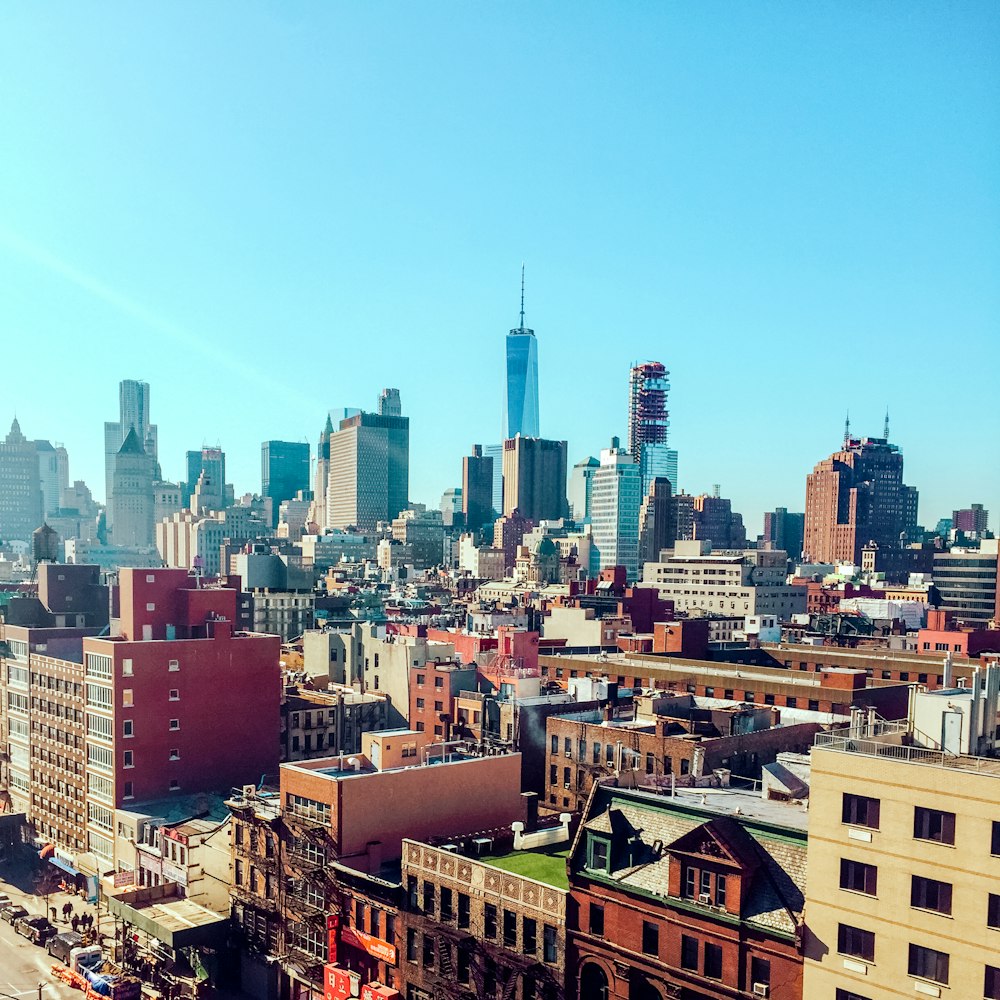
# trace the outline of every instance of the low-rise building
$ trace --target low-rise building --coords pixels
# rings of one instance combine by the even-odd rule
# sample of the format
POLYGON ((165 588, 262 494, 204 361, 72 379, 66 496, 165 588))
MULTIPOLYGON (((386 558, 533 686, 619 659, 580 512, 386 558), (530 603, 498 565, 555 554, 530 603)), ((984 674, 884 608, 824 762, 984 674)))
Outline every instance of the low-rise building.
POLYGON ((371 731, 376 732, 389 728, 390 701, 386 696, 360 692, 350 687, 331 685, 327 691, 317 691, 286 684, 281 707, 281 733, 282 761, 287 762, 337 754, 360 753, 363 733, 371 731))

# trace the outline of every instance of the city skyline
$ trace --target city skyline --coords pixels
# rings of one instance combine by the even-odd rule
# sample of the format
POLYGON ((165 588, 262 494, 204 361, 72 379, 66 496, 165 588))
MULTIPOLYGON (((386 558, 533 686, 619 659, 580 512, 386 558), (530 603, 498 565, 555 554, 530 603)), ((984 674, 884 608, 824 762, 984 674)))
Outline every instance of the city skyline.
POLYGON ((16 414, 28 437, 66 444, 72 476, 102 495, 101 424, 113 416, 120 379, 149 381, 163 475, 179 481, 185 452, 210 440, 225 449, 237 493, 259 490, 259 444, 270 439, 315 443, 328 409, 347 403, 367 407, 383 385, 399 386, 411 420, 411 497, 432 506, 459 478, 470 442, 495 443, 501 413, 505 334, 517 321, 517 268, 524 259, 531 274, 530 325, 539 331, 539 394, 546 438, 569 441, 568 464, 599 452, 613 434, 626 439, 628 369, 639 359, 657 359, 671 371, 671 445, 682 457, 680 487, 695 494, 720 485, 755 535, 767 509, 803 510, 805 477, 818 459, 836 449, 846 408, 857 433, 878 436, 886 405, 927 525, 972 501, 997 510, 1000 467, 987 459, 1000 422, 987 393, 962 390, 960 374, 934 379, 952 343, 979 369, 996 367, 1000 214, 991 112, 1000 88, 990 45, 1000 13, 974 2, 955 10, 915 7, 902 29, 890 8, 821 10, 595 9, 590 20, 552 11, 527 38, 518 12, 400 11, 389 25, 375 12, 348 8, 303 19, 279 11, 202 12, 196 32, 182 11, 9 11, 0 48, 9 82, 23 97, 3 111, 9 147, 0 175, 11 196, 0 222, 0 314, 10 379, 7 422, 16 414), (35 381, 39 345, 61 360, 35 381), (178 76, 173 54, 190 51, 190 73, 178 76), (517 49, 523 71, 510 76, 505 53, 517 49), (451 420, 441 402, 453 398, 462 416, 451 420))

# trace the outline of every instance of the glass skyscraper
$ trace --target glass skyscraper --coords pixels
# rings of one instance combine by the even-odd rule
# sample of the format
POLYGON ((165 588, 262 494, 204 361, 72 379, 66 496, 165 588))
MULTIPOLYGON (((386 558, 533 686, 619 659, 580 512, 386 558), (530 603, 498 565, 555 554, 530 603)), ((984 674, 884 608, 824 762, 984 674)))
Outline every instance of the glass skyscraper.
POLYGON ((506 339, 506 381, 504 398, 503 431, 505 439, 511 439, 518 435, 535 438, 539 437, 539 408, 537 342, 533 330, 524 326, 524 269, 522 265, 520 322, 518 328, 511 329, 506 339))

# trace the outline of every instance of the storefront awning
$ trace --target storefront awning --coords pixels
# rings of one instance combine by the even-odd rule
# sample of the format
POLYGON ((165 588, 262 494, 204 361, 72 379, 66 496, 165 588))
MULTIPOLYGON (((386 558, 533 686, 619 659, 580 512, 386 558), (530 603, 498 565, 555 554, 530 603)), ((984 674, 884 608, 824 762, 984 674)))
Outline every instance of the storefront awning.
POLYGON ((49 856, 48 860, 55 866, 70 875, 76 877, 82 873, 68 862, 57 855, 54 854, 49 856))

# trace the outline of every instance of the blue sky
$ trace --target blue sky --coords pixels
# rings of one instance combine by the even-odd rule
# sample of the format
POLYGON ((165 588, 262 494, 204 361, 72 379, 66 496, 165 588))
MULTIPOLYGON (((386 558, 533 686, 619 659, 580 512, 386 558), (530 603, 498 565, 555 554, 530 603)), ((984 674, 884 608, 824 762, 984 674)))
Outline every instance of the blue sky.
POLYGON ((1000 509, 1000 415, 993 392, 1000 360, 1000 8, 994 3, 513 3, 491 4, 7 4, 0 7, 0 319, 6 412, 16 410, 25 433, 66 443, 72 474, 103 494, 102 421, 115 418, 120 378, 149 380, 165 476, 180 478, 185 449, 220 443, 238 491, 259 489, 262 439, 316 440, 330 406, 372 406, 382 385, 398 386, 411 424, 411 497, 431 503, 457 481, 468 445, 499 439, 504 332, 517 323, 519 266, 527 262, 526 321, 539 335, 542 435, 568 439, 571 463, 624 434, 628 367, 637 359, 663 360, 672 371, 672 443, 679 449, 681 487, 698 493, 718 482, 756 534, 764 509, 803 506, 805 474, 838 444, 848 407, 855 432, 880 434, 886 405, 927 525, 973 500, 1000 509))

